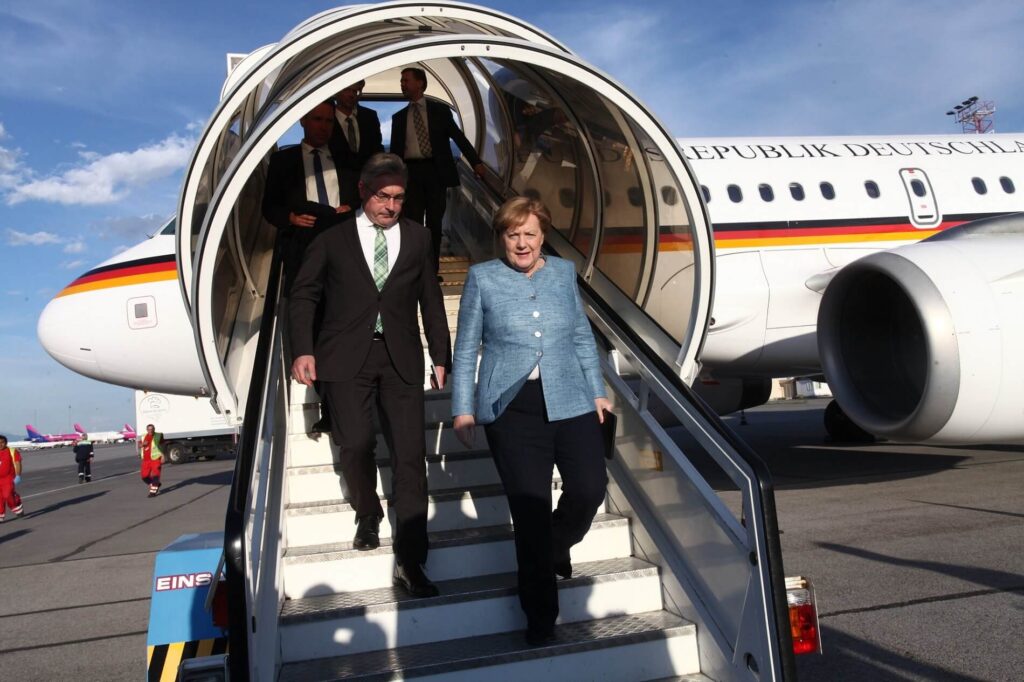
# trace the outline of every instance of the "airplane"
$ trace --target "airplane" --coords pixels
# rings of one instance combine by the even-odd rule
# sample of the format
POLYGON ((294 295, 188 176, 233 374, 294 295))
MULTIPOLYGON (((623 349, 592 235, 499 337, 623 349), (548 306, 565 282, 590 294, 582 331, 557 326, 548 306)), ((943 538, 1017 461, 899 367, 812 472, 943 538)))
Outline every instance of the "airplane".
MULTIPOLYGON (((685 210, 706 210, 713 229, 715 272, 708 330, 699 353, 694 389, 722 415, 767 402, 773 377, 825 377, 837 398, 826 411, 826 427, 833 436, 844 440, 865 432, 848 426, 852 422, 877 436, 920 442, 989 442, 1024 440, 1024 424, 1015 416, 1024 406, 1024 391, 1007 380, 1024 369, 1010 350, 1024 343, 1018 273, 1024 228, 1007 215, 1024 212, 1023 134, 676 139, 678 150, 687 159, 706 206, 683 206, 666 164, 652 166, 644 188, 614 182, 640 183, 630 171, 635 153, 602 121, 585 131, 593 143, 591 160, 611 183, 601 207, 609 247, 600 254, 599 269, 625 292, 634 285, 646 245, 636 226, 645 211, 658 211, 667 225, 686 225, 685 210), (950 330, 966 324, 975 331, 950 339, 950 330), (864 331, 890 344, 858 342, 864 331), (658 203, 644 209, 644 191, 658 203), (943 362, 928 365, 929 352, 943 362), (972 319, 984 309, 990 316, 972 319)), ((185 215, 181 241, 172 218, 151 238, 89 270, 58 293, 42 313, 36 329, 43 347, 57 360, 74 371, 102 381, 145 390, 206 396, 208 389, 183 295, 193 283, 188 248, 196 248, 199 215, 185 215), (85 313, 97 323, 82 331, 73 323, 85 313), (183 252, 180 283, 176 254, 183 252)), ((496 65, 489 83, 502 88, 508 110, 530 116, 512 142, 526 160, 510 180, 513 192, 529 189, 531 173, 564 209, 581 201, 572 185, 578 173, 574 158, 557 156, 558 146, 581 134, 567 116, 544 115, 559 106, 553 96, 516 92, 528 84, 511 79, 512 71, 496 65), (524 145, 528 137, 539 141, 532 151, 524 145), (548 130, 530 129, 539 120, 548 130)), ((669 230, 657 239, 658 281, 652 280, 642 306, 662 328, 679 336, 685 332, 692 243, 669 230)), ((397 70, 367 78, 367 92, 385 102, 396 96, 397 70)), ((224 96, 261 58, 264 49, 243 57, 225 82, 224 96)), ((204 206, 212 190, 200 173, 197 194, 182 201, 204 206)), ((226 168, 238 142, 231 126, 220 146, 226 168)), ((227 354, 231 329, 225 328, 223 346, 203 352, 227 354)), ((260 218, 248 203, 242 208, 252 221, 260 218)), ((234 233, 227 248, 244 248, 234 233)))
POLYGON ((42 444, 51 443, 57 445, 67 445, 74 444, 81 440, 82 434, 77 432, 66 434, 42 434, 31 425, 26 425, 27 439, 35 444, 42 444))
POLYGON ((121 431, 89 431, 77 423, 72 426, 78 434, 87 434, 93 443, 111 443, 122 442, 135 439, 137 435, 135 431, 130 425, 126 424, 121 431))

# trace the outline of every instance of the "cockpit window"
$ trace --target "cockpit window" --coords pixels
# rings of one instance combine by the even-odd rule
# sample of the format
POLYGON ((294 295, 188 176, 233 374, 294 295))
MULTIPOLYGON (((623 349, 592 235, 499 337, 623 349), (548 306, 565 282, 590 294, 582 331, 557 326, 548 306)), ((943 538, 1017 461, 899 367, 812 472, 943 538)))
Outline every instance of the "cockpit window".
POLYGON ((172 219, 160 230, 159 235, 174 235, 176 226, 176 219, 172 219))

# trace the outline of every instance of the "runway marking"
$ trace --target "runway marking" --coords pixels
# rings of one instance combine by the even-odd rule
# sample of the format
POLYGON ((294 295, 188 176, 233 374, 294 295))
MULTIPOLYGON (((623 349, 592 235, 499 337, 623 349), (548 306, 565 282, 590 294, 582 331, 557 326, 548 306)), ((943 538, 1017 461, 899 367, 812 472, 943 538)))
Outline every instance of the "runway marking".
POLYGON ((841 610, 827 613, 819 614, 819 618, 828 618, 842 615, 857 614, 931 603, 951 601, 998 594, 1011 593, 1024 593, 1024 584, 1002 588, 996 588, 922 598, 864 607, 841 610))
MULTIPOLYGON (((77 488, 81 485, 88 485, 84 483, 80 484, 77 484, 64 487, 36 493, 29 495, 23 495, 21 499, 30 499, 44 495, 67 490, 77 488)), ((117 474, 103 477, 92 482, 97 483, 114 479, 120 477, 138 473, 135 471, 131 471, 121 474, 117 474)))

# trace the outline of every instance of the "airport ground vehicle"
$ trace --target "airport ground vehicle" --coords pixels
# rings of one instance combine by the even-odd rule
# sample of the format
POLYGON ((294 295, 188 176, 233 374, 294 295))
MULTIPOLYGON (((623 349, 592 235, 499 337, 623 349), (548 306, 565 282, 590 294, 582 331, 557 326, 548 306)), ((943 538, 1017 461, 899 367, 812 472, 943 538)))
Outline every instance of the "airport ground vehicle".
POLYGON ((176 465, 193 459, 213 457, 220 453, 233 452, 237 441, 238 429, 228 423, 224 416, 214 409, 208 398, 149 392, 137 390, 135 394, 136 410, 136 430, 138 434, 145 434, 147 424, 152 423, 164 436, 164 447, 168 461, 176 465))

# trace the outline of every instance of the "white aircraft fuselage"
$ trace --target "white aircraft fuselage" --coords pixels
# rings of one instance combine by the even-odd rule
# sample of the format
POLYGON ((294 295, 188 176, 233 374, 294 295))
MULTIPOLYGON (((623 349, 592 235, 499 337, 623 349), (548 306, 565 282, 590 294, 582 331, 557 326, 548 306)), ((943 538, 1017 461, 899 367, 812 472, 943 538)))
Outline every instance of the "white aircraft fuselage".
MULTIPOLYGON (((700 358, 706 379, 811 376, 823 373, 817 329, 822 294, 834 276, 859 258, 913 244, 968 221, 1024 211, 1024 133, 975 136, 728 138, 678 140, 702 188, 714 229, 716 277, 711 326, 700 358)), ((96 267, 69 284, 45 309, 38 323, 39 338, 52 357, 76 372, 106 382, 146 390, 201 396, 206 388, 175 268, 175 239, 170 224, 157 235, 96 267), (87 317, 95 322, 86 330, 73 322, 87 317)))

